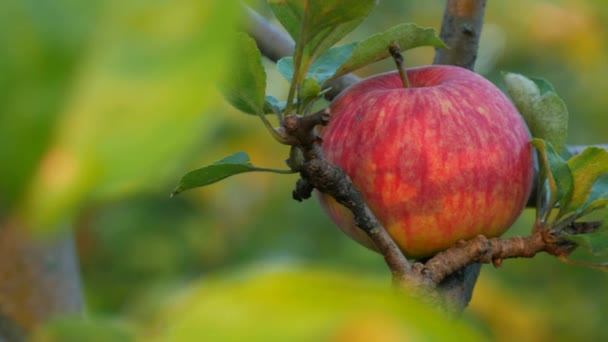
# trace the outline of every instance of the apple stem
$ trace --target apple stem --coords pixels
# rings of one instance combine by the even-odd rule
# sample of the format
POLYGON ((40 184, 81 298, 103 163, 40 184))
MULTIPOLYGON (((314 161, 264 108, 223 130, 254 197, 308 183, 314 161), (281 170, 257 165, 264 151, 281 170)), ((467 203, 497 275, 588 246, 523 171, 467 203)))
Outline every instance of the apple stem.
POLYGON ((410 88, 410 84, 405 67, 404 68, 403 62, 404 60, 399 46, 397 42, 393 42, 388 48, 391 55, 394 60, 400 75, 404 88, 410 88))

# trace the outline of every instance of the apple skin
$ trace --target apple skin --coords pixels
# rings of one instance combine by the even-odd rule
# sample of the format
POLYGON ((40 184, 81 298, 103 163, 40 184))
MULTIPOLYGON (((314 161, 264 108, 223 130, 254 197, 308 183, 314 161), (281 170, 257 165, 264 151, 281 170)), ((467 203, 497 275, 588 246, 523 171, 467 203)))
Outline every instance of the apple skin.
MULTIPOLYGON (((511 226, 523 210, 531 188, 533 176, 533 158, 529 132, 520 115, 507 97, 491 83, 482 77, 464 68, 438 65, 409 69, 407 73, 411 86, 405 89, 397 71, 369 77, 344 91, 330 104, 331 122, 320 131, 323 150, 328 160, 344 169, 371 209, 407 257, 415 258, 427 257, 447 248, 462 239, 470 239, 480 234, 490 237, 499 236, 511 226)), ((371 239, 354 225, 352 213, 328 195, 317 194, 322 206, 333 221, 344 233, 365 246, 377 250, 371 239)))

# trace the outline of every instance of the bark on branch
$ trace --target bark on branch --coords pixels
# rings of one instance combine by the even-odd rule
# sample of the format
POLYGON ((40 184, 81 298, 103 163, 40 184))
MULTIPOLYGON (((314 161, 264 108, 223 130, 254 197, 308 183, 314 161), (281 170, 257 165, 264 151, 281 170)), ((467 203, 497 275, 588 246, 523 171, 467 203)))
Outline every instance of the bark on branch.
POLYGON ((25 226, 16 220, 5 219, 0 222, 0 287, 0 341, 23 341, 37 327, 58 315, 79 314, 83 311, 83 301, 78 266, 77 256, 71 230, 55 238, 43 238, 32 235, 25 226))
POLYGON ((374 242, 383 256, 393 275, 394 279, 401 280, 412 277, 412 267, 396 244, 366 204, 360 193, 353 185, 347 174, 339 167, 328 162, 325 158, 320 145, 320 141, 314 128, 317 125, 326 125, 329 121, 330 116, 329 109, 324 110, 310 116, 288 115, 285 119, 284 124, 285 132, 295 138, 298 143, 296 147, 302 150, 304 158, 300 173, 302 178, 298 181, 292 197, 299 201, 310 198, 314 188, 333 197, 338 202, 351 210, 354 216, 355 224, 367 233, 374 242))
MULTIPOLYGON (((516 258, 531 258, 542 251, 561 258, 569 255, 577 246, 573 243, 560 239, 560 233, 547 228, 539 228, 534 230, 532 236, 507 238, 487 238, 481 235, 468 241, 461 241, 454 246, 436 255, 424 264, 434 283, 440 283, 443 279, 459 269, 472 263, 493 263, 495 267, 501 267, 503 259, 516 258)), ((581 234, 593 232, 600 227, 601 222, 578 222, 570 225, 566 231, 570 234, 581 234)))

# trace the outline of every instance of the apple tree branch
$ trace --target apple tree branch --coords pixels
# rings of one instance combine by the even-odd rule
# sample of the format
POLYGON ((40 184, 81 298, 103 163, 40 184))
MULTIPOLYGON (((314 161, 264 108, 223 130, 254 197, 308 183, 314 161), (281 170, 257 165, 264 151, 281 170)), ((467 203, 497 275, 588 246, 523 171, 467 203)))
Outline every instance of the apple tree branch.
MULTIPOLYGON (((511 258, 531 258, 542 252, 561 258, 568 256, 578 245, 559 239, 560 233, 552 229, 540 227, 535 227, 531 236, 506 238, 487 238, 481 235, 467 241, 461 241, 452 247, 437 254, 425 263, 426 275, 430 276, 433 283, 440 283, 455 271, 473 263, 492 263, 496 267, 501 267, 503 260, 511 258)), ((596 231, 600 226, 602 222, 573 222, 566 229, 567 234, 586 234, 596 231)))
POLYGON ((338 202, 352 211, 357 227, 365 231, 374 242, 383 256, 395 280, 410 278, 413 274, 411 266, 396 244, 366 204, 360 193, 353 185, 350 179, 343 169, 328 162, 325 158, 320 145, 320 139, 316 133, 315 126, 329 124, 330 116, 329 108, 308 116, 287 115, 284 121, 285 132, 294 139, 289 140, 295 142, 294 147, 302 150, 304 159, 300 172, 302 178, 297 183, 293 195, 294 199, 301 201, 311 197, 312 192, 315 188, 321 192, 331 195, 338 202))

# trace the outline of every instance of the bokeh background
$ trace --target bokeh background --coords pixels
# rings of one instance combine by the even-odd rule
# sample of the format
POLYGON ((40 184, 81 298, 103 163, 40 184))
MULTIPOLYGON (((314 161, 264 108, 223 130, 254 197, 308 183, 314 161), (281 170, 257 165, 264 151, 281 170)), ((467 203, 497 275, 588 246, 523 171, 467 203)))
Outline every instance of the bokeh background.
MULTIPOLYGON (((256 173, 236 176, 209 187, 168 198, 181 175, 237 151, 246 151, 257 166, 283 168, 288 149, 275 143, 256 117, 243 115, 225 103, 213 84, 230 70, 230 31, 239 26, 239 4, 232 1, 4 0, 0 4, 0 219, 17 216, 37 231, 50 234, 70 225, 75 233, 89 318, 114 322, 146 337, 155 332, 169 304, 197 294, 192 289, 214 281, 216 298, 232 291, 250 275, 259 289, 266 283, 254 277, 271 269, 306 269, 307 280, 326 277, 331 284, 335 275, 389 285, 389 275, 381 257, 355 244, 335 229, 314 200, 298 203, 290 199, 296 176, 256 173)), ((608 143, 608 95, 608 7, 603 0, 489 1, 476 70, 501 87, 501 70, 548 78, 568 105, 570 112, 569 144, 608 143)), ((607 340, 608 296, 608 274, 563 263, 541 254, 532 260, 507 260, 501 270, 485 265, 464 321, 482 336, 503 340, 607 340)), ((361 39, 406 21, 439 29, 445 1, 381 0, 370 17, 345 42, 361 39)), ((267 60, 268 92, 284 100, 288 85, 267 60)), ((408 66, 430 64, 434 51, 422 48, 405 53, 408 66)), ((526 212, 507 235, 527 234, 533 220, 533 212, 526 212)), ((391 62, 380 62, 359 72, 361 76, 392 69, 391 62)), ((212 310, 232 312, 239 304, 229 300, 224 304, 202 302, 212 310)), ((273 21, 263 1, 248 1, 250 5, 273 21)), ((188 319, 189 309, 172 309, 171 319, 188 319)), ((390 331, 383 325, 373 326, 380 331, 390 331)))

